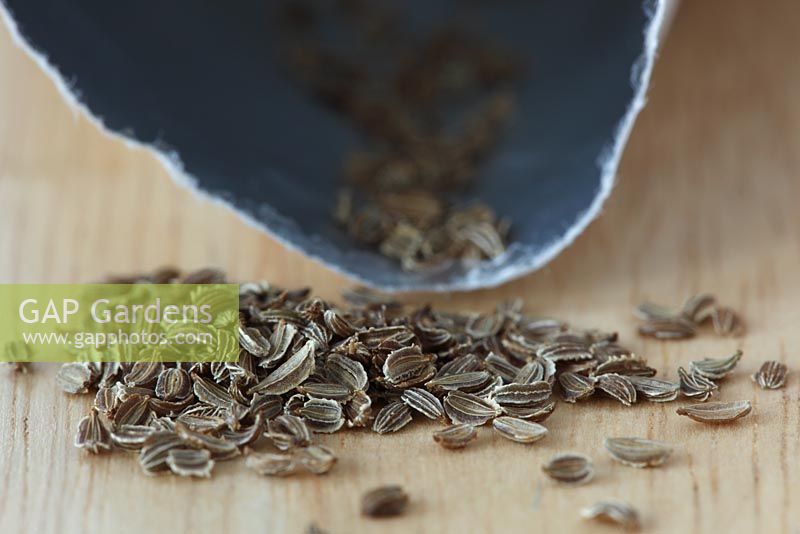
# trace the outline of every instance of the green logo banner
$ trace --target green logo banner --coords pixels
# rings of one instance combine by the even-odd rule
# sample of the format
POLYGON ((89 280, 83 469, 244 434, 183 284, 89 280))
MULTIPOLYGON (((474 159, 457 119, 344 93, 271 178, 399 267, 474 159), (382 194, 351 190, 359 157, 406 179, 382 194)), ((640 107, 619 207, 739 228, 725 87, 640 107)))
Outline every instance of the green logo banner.
POLYGON ((0 362, 73 362, 77 361, 118 362, 152 361, 173 362, 238 361, 239 349, 239 286, 234 284, 106 284, 50 285, 17 284, 0 286, 0 362))

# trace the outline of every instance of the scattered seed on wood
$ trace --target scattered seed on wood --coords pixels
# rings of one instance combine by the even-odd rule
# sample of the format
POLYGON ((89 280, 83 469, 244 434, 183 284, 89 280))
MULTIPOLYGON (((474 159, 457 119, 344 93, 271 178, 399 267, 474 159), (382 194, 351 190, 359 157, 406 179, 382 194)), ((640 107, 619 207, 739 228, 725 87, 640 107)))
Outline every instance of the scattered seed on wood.
POLYGON ((175 448, 168 451, 166 462, 170 470, 175 474, 181 476, 185 476, 209 478, 215 463, 211 458, 211 454, 208 450, 185 448, 175 448))
POLYGON ((455 424, 433 433, 433 439, 443 447, 449 449, 458 449, 463 448, 472 441, 477 438, 477 431, 474 426, 467 424, 455 424))
POLYGON ((684 339, 694 337, 696 333, 696 328, 693 323, 681 317, 652 319, 639 326, 638 330, 640 335, 665 340, 684 339))
POLYGON ((744 324, 740 316, 731 308, 718 305, 713 295, 703 293, 695 295, 686 300, 680 310, 674 310, 667 307, 649 303, 643 303, 634 310, 634 315, 645 322, 638 328, 641 335, 654 337, 660 339, 682 339, 694 336, 700 327, 710 322, 715 333, 720 336, 738 336, 744 332, 744 324))
POLYGON ((337 457, 332 450, 325 446, 313 444, 299 449, 295 452, 296 461, 306 470, 317 475, 324 474, 330 471, 337 461, 337 457))
POLYGON ((626 406, 630 406, 637 401, 637 397, 636 390, 628 377, 611 373, 597 376, 595 384, 597 388, 626 406))
POLYGON ((78 431, 75 438, 75 446, 86 450, 95 454, 105 451, 111 451, 112 441, 110 432, 99 414, 97 410, 92 410, 89 415, 83 418, 78 425, 78 431))
POLYGON ((246 466, 261 475, 272 476, 288 476, 294 474, 297 469, 297 465, 294 456, 288 453, 256 453, 252 452, 246 455, 245 462, 246 466))
POLYGON ((786 365, 776 361, 765 361, 758 371, 752 375, 752 380, 763 389, 778 389, 784 386, 788 369, 786 365))
POLYGON ((744 325, 742 320, 736 312, 730 308, 726 307, 714 307, 710 315, 714 331, 721 336, 741 336, 744 332, 744 325))
POLYGON ((539 424, 522 419, 506 416, 502 416, 494 419, 493 424, 494 429, 502 436, 510 440, 520 443, 532 443, 538 441, 546 436, 548 432, 547 428, 539 424))
POLYGON ((638 376, 628 376, 627 379, 632 384, 636 391, 647 399, 653 402, 670 402, 676 399, 680 390, 680 384, 664 380, 654 378, 638 376))
POLYGON ((691 371, 711 380, 717 380, 722 379, 732 372, 738 363, 742 356, 742 351, 738 350, 732 356, 725 358, 705 358, 702 360, 689 362, 691 371))
MULTIPOLYGON (((557 320, 525 316, 519 300, 500 304, 489 314, 446 313, 429 307, 415 309, 362 288, 346 294, 346 307, 335 307, 312 295, 308 288, 289 292, 262 282, 240 285, 238 324, 241 328, 239 362, 165 363, 146 361, 131 364, 83 362, 62 365, 56 382, 69 393, 93 392, 93 410, 79 424, 75 445, 90 451, 121 450, 135 451, 146 474, 169 472, 200 476, 210 473, 210 463, 232 459, 249 450, 262 436, 282 452, 278 454, 250 452, 244 462, 259 472, 277 475, 303 470, 322 474, 336 462, 334 452, 315 442, 315 434, 367 426, 384 435, 409 425, 416 414, 454 424, 434 433, 441 446, 463 446, 477 435, 476 427, 489 422, 505 438, 528 443, 546 434, 542 422, 556 409, 553 387, 568 401, 585 400, 597 389, 629 406, 639 399, 667 402, 679 392, 695 400, 705 400, 718 389, 714 381, 732 372, 742 354, 727 358, 698 360, 678 370, 679 384, 653 377, 655 369, 622 345, 616 333, 592 329, 580 330, 557 320)), ((647 307, 639 313, 651 320, 679 317, 698 326, 712 320, 708 297, 696 297, 677 313, 647 307)), ((680 410, 700 420, 727 421, 748 411, 735 403, 733 409, 687 407, 680 410)), ((779 365, 765 366, 761 380, 770 386, 782 383, 779 365)), ((218 270, 184 277, 166 270, 170 280, 220 278, 218 270)), ((164 276, 156 273, 132 278, 143 282, 164 276)))
POLYGON ((640 528, 641 523, 638 512, 629 504, 623 501, 611 500, 604 500, 582 509, 580 514, 583 518, 617 525, 628 530, 636 530, 640 528))
POLYGON ((723 402, 715 402, 682 407, 677 409, 678 415, 684 415, 698 422, 713 423, 726 423, 731 422, 745 416, 750 413, 752 407, 750 401, 745 401, 723 402))
POLYGON ((562 453, 554 456, 546 463, 542 467, 543 472, 552 479, 559 482, 570 484, 582 484, 588 482, 593 477, 594 471, 593 463, 590 458, 584 455, 575 453, 562 453))
POLYGON ((400 486, 392 485, 375 488, 365 493, 362 498, 361 503, 361 511, 364 516, 371 517, 385 517, 396 516, 402 514, 408 506, 409 500, 408 494, 400 486))
POLYGON ((673 449, 669 444, 660 441, 650 440, 642 438, 624 438, 606 438, 604 442, 604 446, 612 458, 624 464, 638 468, 660 466, 671 456, 673 449))
POLYGON ((683 367, 679 367, 678 371, 681 394, 687 397, 694 398, 702 402, 706 401, 717 391, 718 387, 714 382, 695 372, 687 372, 683 367))

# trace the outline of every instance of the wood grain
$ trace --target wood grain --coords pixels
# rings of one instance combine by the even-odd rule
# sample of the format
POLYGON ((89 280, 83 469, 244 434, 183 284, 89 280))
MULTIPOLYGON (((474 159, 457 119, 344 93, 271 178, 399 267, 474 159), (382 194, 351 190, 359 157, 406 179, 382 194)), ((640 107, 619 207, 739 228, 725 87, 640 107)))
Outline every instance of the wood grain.
MULTIPOLYGON (((800 209, 800 100, 800 70, 796 57, 800 11, 792 0, 684 2, 655 73, 649 104, 639 119, 623 161, 618 185, 604 213, 570 249, 542 271, 496 290, 439 296, 413 295, 408 299, 451 308, 488 309, 501 299, 523 295, 532 311, 562 317, 576 324, 618 330, 626 342, 674 379, 677 367, 699 356, 721 356, 741 347, 746 352, 739 371, 722 387, 722 400, 752 399, 755 413, 731 426, 706 427, 675 415, 675 405, 640 404, 628 410, 608 402, 559 407, 547 423, 552 435, 532 446, 516 445, 482 429, 476 445, 461 452, 444 452, 430 440, 430 427, 421 424, 385 438, 362 432, 343 432, 326 440, 342 457, 331 475, 281 480, 258 478, 237 461, 221 465, 211 481, 145 477, 129 456, 90 457, 71 447, 74 430, 89 401, 57 392, 51 366, 38 366, 32 375, 0 375, 0 532, 301 532, 313 521, 332 532, 595 532, 595 527, 579 520, 576 509, 601 497, 628 499, 642 510, 646 532, 796 532, 800 527, 800 411, 798 373, 791 373, 785 390, 758 391, 747 377, 766 359, 778 359, 800 369, 800 209), (630 309, 643 298, 675 303, 696 290, 712 291, 745 315, 750 333, 740 341, 703 337, 687 342, 661 343, 637 338, 630 309), (650 437, 674 442, 677 454, 663 469, 637 470, 613 463, 602 451, 602 438, 609 435, 650 437), (393 481, 405 485, 413 504, 404 518, 368 522, 358 516, 358 494, 372 486, 393 481), (578 450, 594 457, 598 477, 579 489, 557 487, 542 478, 540 465, 551 453, 578 450)), ((76 282, 168 264, 192 267, 210 264, 223 267, 236 279, 263 278, 284 286, 312 285, 325 298, 335 298, 348 282, 248 227, 223 208, 201 200, 174 185, 153 157, 108 138, 68 108, 42 72, 12 44, 5 29, 0 30, 0 282, 76 282)))

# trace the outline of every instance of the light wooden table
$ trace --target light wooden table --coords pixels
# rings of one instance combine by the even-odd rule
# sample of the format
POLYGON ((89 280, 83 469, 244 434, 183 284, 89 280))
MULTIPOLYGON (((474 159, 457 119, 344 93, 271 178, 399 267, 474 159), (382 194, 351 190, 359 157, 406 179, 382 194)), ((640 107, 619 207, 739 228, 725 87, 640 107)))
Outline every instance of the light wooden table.
MULTIPOLYGON (((496 290, 465 294, 410 297, 449 308, 488 309, 500 299, 524 295, 531 310, 621 332, 622 339, 674 379, 677 367, 697 357, 725 355, 740 346, 746 352, 739 371, 722 388, 721 399, 752 399, 755 414, 730 426, 705 427, 675 415, 675 405, 640 404, 629 409, 607 402, 560 407, 546 423, 552 434, 534 446, 513 445, 482 428, 478 442, 462 452, 446 452, 434 444, 424 424, 381 439, 366 432, 342 432, 326 440, 342 457, 328 477, 260 478, 237 461, 219 465, 211 481, 145 477, 129 456, 90 457, 71 447, 72 437, 89 399, 61 394, 53 383, 54 368, 40 365, 32 375, 0 375, 0 532, 302 532, 313 520, 334 534, 354 532, 595 532, 577 517, 577 508, 605 496, 627 499, 640 508, 647 532, 797 532, 800 527, 799 372, 791 375, 785 390, 757 391, 748 376, 766 359, 779 359, 800 370, 800 98, 800 64, 797 60, 800 8, 795 1, 707 0, 684 3, 655 72, 650 101, 637 124, 620 170, 620 180, 603 216, 564 254, 540 272, 496 290), (644 297, 670 304, 698 290, 712 291, 746 315, 750 333, 740 341, 703 337, 688 342, 662 343, 637 338, 630 308, 644 297), (602 450, 602 438, 611 435, 636 435, 672 441, 678 449, 672 461, 661 469, 637 470, 612 463, 602 450), (404 518, 369 523, 358 516, 358 495, 368 487, 392 481, 405 485, 414 501, 404 518), (540 464, 554 452, 572 449, 594 456, 597 479, 579 488, 554 487, 541 477, 540 464)), ((5 29, 0 30, 0 282, 92 281, 107 274, 148 269, 164 264, 224 267, 234 279, 263 278, 284 286, 312 285, 325 298, 335 298, 348 282, 242 224, 234 215, 175 186, 153 157, 109 139, 68 109, 44 74, 12 44, 5 29)))

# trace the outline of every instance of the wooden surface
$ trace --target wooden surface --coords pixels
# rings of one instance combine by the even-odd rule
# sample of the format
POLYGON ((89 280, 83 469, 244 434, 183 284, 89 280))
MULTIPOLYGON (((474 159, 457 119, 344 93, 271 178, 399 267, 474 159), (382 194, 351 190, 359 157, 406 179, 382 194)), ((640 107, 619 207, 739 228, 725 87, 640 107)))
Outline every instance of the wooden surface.
MULTIPOLYGON (((462 452, 446 452, 435 445, 425 424, 383 438, 364 432, 343 432, 325 440, 342 458, 329 476, 286 479, 259 478, 237 461, 219 465, 211 481, 145 477, 131 456, 89 457, 71 446, 74 430, 90 399, 57 392, 53 367, 39 366, 31 375, 0 374, 0 532, 241 532, 301 532, 313 521, 335 534, 354 532, 593 532, 594 527, 579 520, 576 509, 606 496, 627 499, 642 511, 646 532, 797 532, 800 527, 799 372, 792 373, 783 391, 757 391, 748 378, 764 359, 779 359, 800 370, 800 178, 800 68, 796 59, 800 9, 795 1, 684 1, 655 73, 650 102, 637 123, 620 171, 620 180, 603 216, 566 252, 543 271, 496 290, 459 295, 410 297, 449 308, 488 309, 501 298, 524 296, 533 311, 565 318, 579 325, 617 329, 627 343, 674 379, 677 366, 701 356, 722 356, 741 346, 746 354, 736 375, 722 386, 721 399, 752 399, 755 413, 731 426, 706 427, 675 415, 676 405, 639 404, 629 409, 603 401, 560 407, 546 423, 552 434, 532 447, 509 443, 482 428, 478 442, 462 452), (738 341, 704 336, 688 342, 662 343, 636 338, 630 308, 644 298, 675 303, 697 290, 713 291, 746 316, 750 334, 738 341), (600 447, 603 437, 644 436, 673 442, 677 453, 663 469, 637 470, 612 463, 600 447), (404 484, 413 500, 405 518, 368 522, 358 516, 358 494, 372 486, 392 482, 404 484), (542 478, 540 464, 554 452, 578 450, 593 456, 598 474, 592 483, 578 488, 557 487, 542 478)), ((325 298, 335 298, 347 282, 244 225, 225 209, 202 201, 174 185, 153 157, 108 138, 70 111, 42 72, 11 43, 5 29, 0 30, 0 282, 77 282, 169 264, 187 267, 218 264, 236 279, 264 278, 285 286, 312 285, 325 298)))

